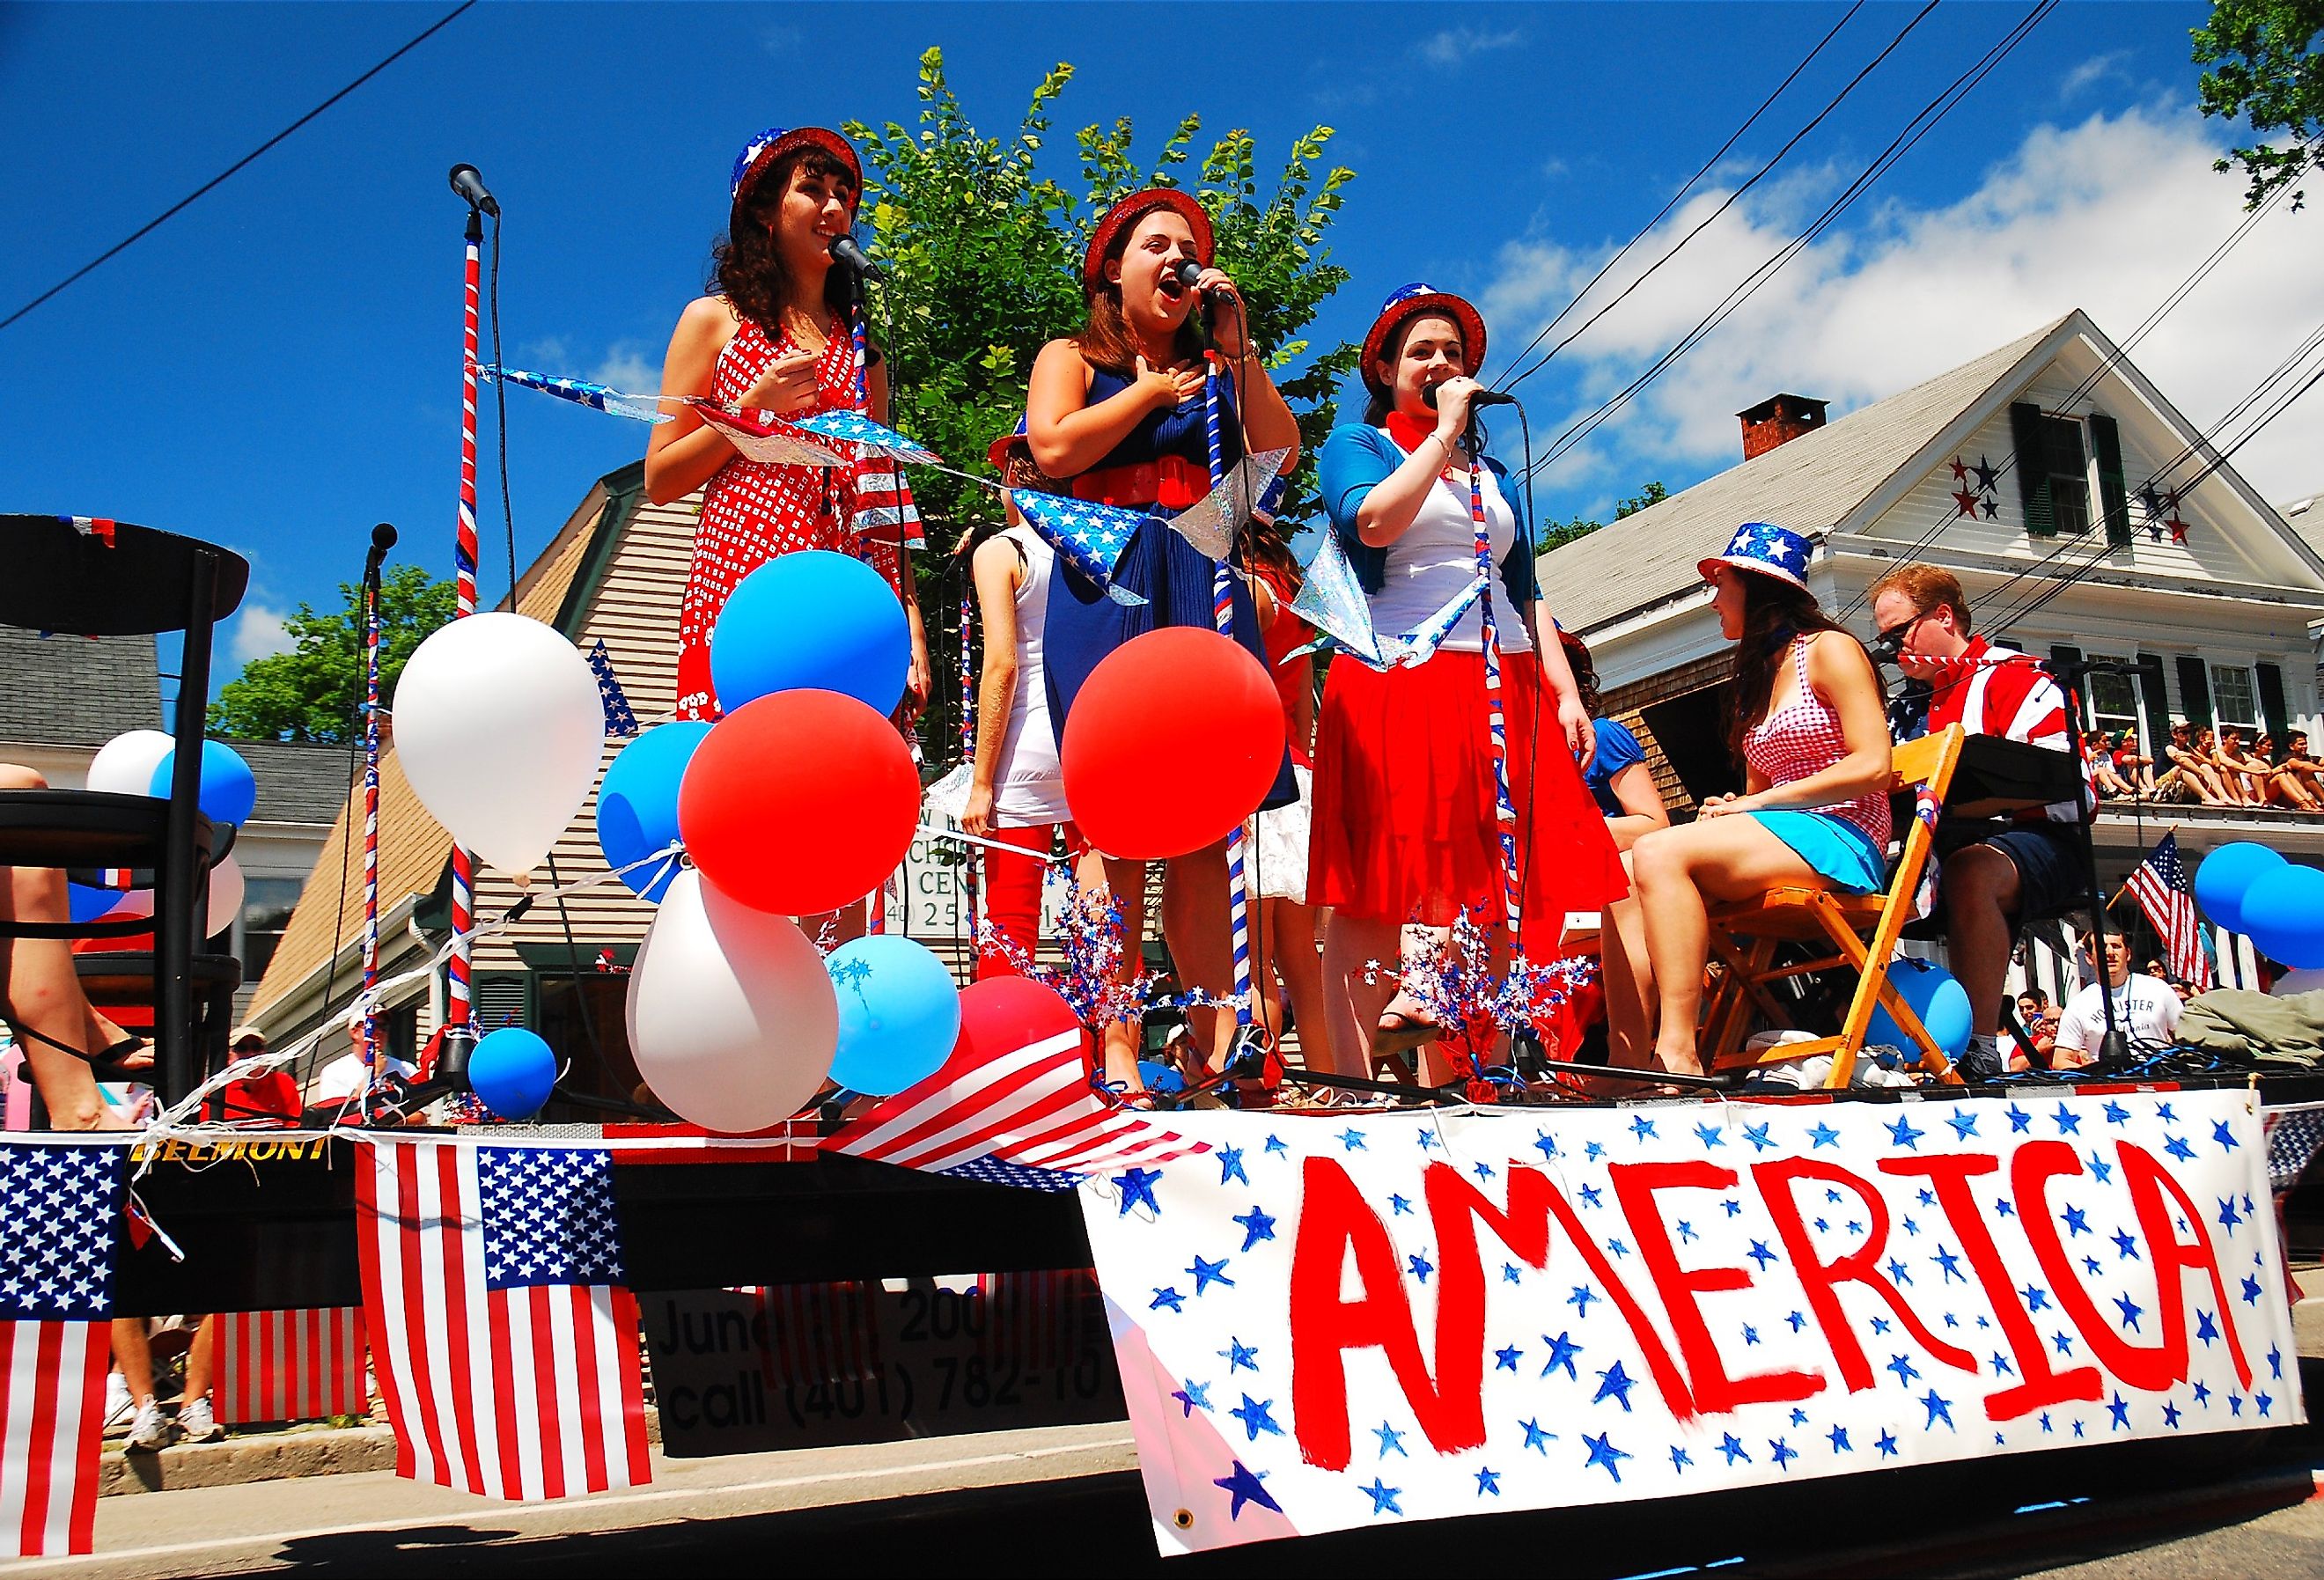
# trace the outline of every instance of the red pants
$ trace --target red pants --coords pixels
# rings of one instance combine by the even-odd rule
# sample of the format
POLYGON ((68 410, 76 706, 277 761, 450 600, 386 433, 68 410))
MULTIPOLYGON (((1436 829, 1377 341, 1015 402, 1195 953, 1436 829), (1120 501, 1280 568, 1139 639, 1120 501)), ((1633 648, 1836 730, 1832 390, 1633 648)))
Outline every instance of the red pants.
MULTIPOLYGON (((987 846, 980 846, 986 919, 992 930, 1011 942, 1030 960, 1038 947, 1047 862, 1058 825, 991 829, 986 837, 1027 852, 1023 856, 1004 854, 987 846)), ((980 936, 976 979, 1023 974, 1005 952, 980 936)), ((1064 825, 1069 853, 1081 847, 1077 831, 1071 823, 1064 825)))

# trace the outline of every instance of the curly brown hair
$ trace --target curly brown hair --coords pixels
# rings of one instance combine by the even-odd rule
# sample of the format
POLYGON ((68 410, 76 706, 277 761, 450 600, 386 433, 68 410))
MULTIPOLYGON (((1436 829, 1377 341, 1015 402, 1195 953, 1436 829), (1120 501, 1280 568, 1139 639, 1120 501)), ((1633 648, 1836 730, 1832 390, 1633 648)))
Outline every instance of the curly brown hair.
POLYGON ((1743 625, 1735 653, 1734 686, 1728 722, 1728 742, 1736 762, 1745 762, 1744 737, 1767 715, 1777 674, 1796 637, 1834 630, 1857 640, 1821 608, 1812 593, 1769 576, 1738 570, 1745 591, 1743 625))
MULTIPOLYGON (((739 317, 757 324, 772 342, 782 334, 781 310, 791 295, 794 284, 774 241, 774 224, 796 172, 801 169, 853 188, 854 174, 825 151, 809 144, 784 153, 750 182, 733 210, 727 236, 713 245, 711 277, 705 289, 727 299, 739 317)), ((824 305, 844 319, 849 304, 845 272, 835 268, 825 277, 824 305)))
MULTIPOLYGON (((1128 324, 1119 282, 1102 282, 1087 291, 1088 314, 1085 327, 1069 338, 1091 367, 1126 376, 1134 375, 1139 351, 1128 324)), ((1191 312, 1176 331, 1173 350, 1176 360, 1183 362, 1200 358, 1204 349, 1202 332, 1191 312)), ((1124 256, 1139 221, 1120 226, 1103 254, 1102 263, 1117 262, 1124 256)))

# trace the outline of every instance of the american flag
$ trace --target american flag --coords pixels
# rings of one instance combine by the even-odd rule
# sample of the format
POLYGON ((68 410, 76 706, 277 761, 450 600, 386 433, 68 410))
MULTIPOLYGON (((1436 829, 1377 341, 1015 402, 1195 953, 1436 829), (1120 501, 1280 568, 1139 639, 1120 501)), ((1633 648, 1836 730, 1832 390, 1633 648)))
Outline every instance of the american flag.
POLYGON ((365 1376, 366 1344, 360 1307, 222 1313, 217 1328, 213 1395, 217 1420, 226 1425, 308 1420, 365 1412, 369 1404, 365 1376))
POLYGON ((2168 970, 2200 993, 2213 986, 2213 975, 2186 873, 2173 833, 2166 834, 2127 881, 2128 889, 2163 942, 2168 970))
POLYGON ((650 1480, 641 1389, 637 1308, 626 1278, 608 1153, 601 1148, 506 1146, 468 1141, 367 1141, 356 1179, 366 1321, 398 1445, 399 1475, 508 1500, 553 1498, 641 1484, 650 1480))
POLYGON ((1085 1032, 1074 1027, 986 1060, 964 1045, 933 1075, 884 1101, 825 1141, 825 1150, 941 1173, 984 1159, 1051 1171, 1096 1175, 1206 1150, 1207 1146, 1102 1102, 1090 1086, 1085 1032))
POLYGON ((121 1243, 124 1146, 21 1142, 0 1147, 0 1557, 91 1552, 106 1378, 111 1366, 107 1324, 113 1314, 115 1267, 121 1243))

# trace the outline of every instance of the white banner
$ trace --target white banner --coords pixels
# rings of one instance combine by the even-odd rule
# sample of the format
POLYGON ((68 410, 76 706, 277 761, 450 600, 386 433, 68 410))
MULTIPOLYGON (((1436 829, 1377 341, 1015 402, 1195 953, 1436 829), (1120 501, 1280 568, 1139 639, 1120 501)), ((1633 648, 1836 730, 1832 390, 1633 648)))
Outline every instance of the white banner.
POLYGON ((1090 1184, 1083 1201, 1157 1535, 1165 1554, 1399 1520, 1642 1499, 2095 1442, 2272 1427, 2304 1419, 2256 1100, 2246 1092, 2050 1093, 1953 1102, 1677 1104, 1628 1108, 1313 1116, 1175 1114, 1172 1123, 1214 1150, 1090 1184))

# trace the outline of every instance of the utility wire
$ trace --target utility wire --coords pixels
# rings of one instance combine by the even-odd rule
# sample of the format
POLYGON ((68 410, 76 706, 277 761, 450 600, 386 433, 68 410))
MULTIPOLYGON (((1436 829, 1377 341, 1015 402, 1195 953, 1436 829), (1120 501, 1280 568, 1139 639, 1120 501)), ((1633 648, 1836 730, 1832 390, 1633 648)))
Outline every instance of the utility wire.
MULTIPOLYGON (((1521 364, 1563 319, 1578 307, 1634 247, 1637 246, 1704 176, 1711 171, 1776 101, 1858 12, 1865 0, 1857 0, 1835 24, 1809 51, 1783 80, 1704 163, 1674 190, 1657 213, 1605 262, 1589 282, 1509 361, 1512 368, 1521 364)), ((1683 237, 1672 250, 1673 254, 1686 244, 1683 237)))
POLYGON ((477 0, 466 0, 337 92, 144 225, 0 320, 0 330, 5 330, 191 205, 328 109, 473 6, 477 0))

